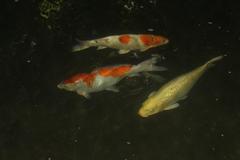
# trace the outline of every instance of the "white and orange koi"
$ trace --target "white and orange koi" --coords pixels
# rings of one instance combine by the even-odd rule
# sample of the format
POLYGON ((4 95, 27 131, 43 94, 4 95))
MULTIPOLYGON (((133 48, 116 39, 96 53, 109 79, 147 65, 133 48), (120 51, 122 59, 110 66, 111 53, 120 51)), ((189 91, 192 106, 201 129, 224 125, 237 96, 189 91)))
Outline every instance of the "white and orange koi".
POLYGON ((78 44, 72 48, 73 53, 74 52, 79 51, 86 49, 90 47, 98 47, 97 50, 108 48, 118 49, 119 50, 119 54, 125 54, 131 51, 136 50, 143 52, 151 48, 163 45, 168 43, 169 41, 166 37, 158 35, 144 34, 125 34, 123 35, 114 35, 101 38, 92 40, 79 41, 79 44, 78 44))
POLYGON ((87 98, 90 98, 90 93, 94 92, 98 92, 104 90, 118 92, 118 90, 115 85, 121 80, 126 77, 128 76, 132 76, 136 75, 140 72, 159 71, 163 71, 167 68, 159 66, 156 66, 157 59, 158 58, 154 57, 150 59, 142 62, 137 65, 125 64, 114 66, 109 66, 101 68, 96 69, 89 73, 83 73, 77 74, 63 81, 59 84, 58 83, 58 88, 63 89, 70 91, 77 92, 78 94, 83 96, 87 98))

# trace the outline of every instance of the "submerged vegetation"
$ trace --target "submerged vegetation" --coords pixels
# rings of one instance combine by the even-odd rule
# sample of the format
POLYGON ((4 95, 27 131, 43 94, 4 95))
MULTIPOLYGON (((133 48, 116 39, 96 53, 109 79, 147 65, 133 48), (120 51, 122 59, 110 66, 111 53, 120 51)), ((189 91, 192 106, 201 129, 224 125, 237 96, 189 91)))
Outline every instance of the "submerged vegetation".
POLYGON ((54 23, 56 20, 58 16, 58 14, 61 10, 63 8, 63 4, 64 0, 43 0, 39 5, 40 16, 44 19, 43 20, 47 25, 49 29, 53 29, 51 28, 55 27, 55 23, 54 23))

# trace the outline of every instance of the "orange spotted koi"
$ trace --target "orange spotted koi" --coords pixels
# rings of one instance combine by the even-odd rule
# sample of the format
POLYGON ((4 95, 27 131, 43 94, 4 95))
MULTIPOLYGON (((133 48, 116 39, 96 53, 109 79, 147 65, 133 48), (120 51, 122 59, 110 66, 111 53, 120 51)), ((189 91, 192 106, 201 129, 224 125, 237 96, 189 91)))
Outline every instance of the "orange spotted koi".
POLYGON ((90 98, 90 93, 95 92, 106 90, 110 91, 117 92, 119 91, 115 85, 124 78, 130 76, 135 76, 139 73, 141 72, 160 71, 165 71, 166 69, 167 68, 155 65, 157 62, 157 56, 152 58, 144 61, 136 65, 126 64, 119 65, 113 66, 105 66, 107 67, 98 68, 89 73, 81 73, 74 75, 58 84, 57 88, 63 89, 69 91, 75 92, 78 94, 87 98, 90 98))
POLYGON ((114 35, 101 38, 92 40, 78 41, 79 43, 72 48, 73 53, 74 52, 79 51, 86 49, 90 47, 97 47, 98 50, 108 48, 118 49, 119 50, 118 54, 125 54, 129 52, 134 50, 138 50, 141 52, 143 52, 149 49, 154 47, 161 46, 168 43, 169 41, 166 37, 158 35, 144 34, 124 34, 122 35, 114 35))

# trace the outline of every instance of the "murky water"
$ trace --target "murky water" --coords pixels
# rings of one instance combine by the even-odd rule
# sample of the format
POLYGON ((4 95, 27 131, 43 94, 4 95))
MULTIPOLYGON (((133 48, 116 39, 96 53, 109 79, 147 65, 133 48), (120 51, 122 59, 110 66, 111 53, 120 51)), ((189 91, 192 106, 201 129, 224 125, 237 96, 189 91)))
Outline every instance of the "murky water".
POLYGON ((183 2, 171 0, 162 2, 155 0, 144 1, 130 0, 106 1, 89 0, 73 1, 47 1, 57 5, 58 9, 50 10, 47 18, 41 15, 40 2, 34 1, 12 0, 3 3, 1 7, 0 21, 5 25, 1 25, 0 52, 1 99, 0 114, 0 160, 80 160, 151 160, 155 159, 168 160, 176 159, 181 160, 238 160, 240 156, 240 121, 239 88, 240 83, 239 68, 240 13, 236 4, 225 1, 187 1, 183 2), (212 58, 221 54, 229 55, 207 72, 195 86, 186 100, 180 102, 181 107, 176 109, 160 113, 145 119, 138 116, 137 112, 141 104, 153 90, 157 90, 163 84, 143 77, 137 77, 125 79, 118 84, 121 92, 117 93, 105 91, 92 94, 92 98, 88 100, 74 93, 59 90, 56 86, 61 81, 72 74, 80 72, 88 72, 97 67, 115 64, 129 63, 136 64, 150 57, 153 53, 164 57, 158 64, 167 67, 169 71, 160 73, 167 81, 200 65, 212 58), (71 53, 70 49, 74 44, 76 38, 87 39, 122 33, 143 33, 162 34, 170 38, 170 43, 164 47, 154 48, 138 55, 138 58, 132 54, 118 55, 116 50, 108 49, 98 51, 93 48, 77 53, 71 53))

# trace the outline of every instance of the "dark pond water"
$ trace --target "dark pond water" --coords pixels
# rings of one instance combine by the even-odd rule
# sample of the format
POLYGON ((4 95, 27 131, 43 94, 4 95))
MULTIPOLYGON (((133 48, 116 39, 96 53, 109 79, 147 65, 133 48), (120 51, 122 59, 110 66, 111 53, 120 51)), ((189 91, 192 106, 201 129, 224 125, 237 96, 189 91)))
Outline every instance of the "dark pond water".
POLYGON ((7 160, 168 160, 240 160, 240 117, 239 94, 240 77, 239 72, 240 14, 239 5, 226 0, 211 1, 203 0, 196 1, 190 0, 183 1, 173 0, 164 1, 152 0, 74 0, 64 1, 57 5, 56 1, 49 0, 50 3, 60 7, 60 10, 50 11, 48 16, 40 6, 44 1, 24 0, 10 0, 1 2, 0 19, 1 23, 0 50, 0 75, 1 79, 0 92, 0 160, 7 160), (167 81, 200 65, 212 58, 221 54, 229 55, 207 72, 194 87, 186 100, 180 102, 181 108, 160 113, 145 119, 138 116, 137 112, 142 103, 153 90, 157 90, 162 84, 158 82, 141 77, 125 79, 118 84, 121 92, 117 93, 104 91, 92 94, 92 98, 88 100, 74 93, 64 91, 57 88, 57 84, 65 78, 75 73, 82 72, 88 72, 97 67, 109 65, 127 63, 136 64, 150 57, 154 54, 159 54, 165 58, 158 64, 168 68, 168 72, 160 73, 167 81), (154 48, 134 57, 132 53, 124 55, 118 55, 115 49, 107 49, 99 51, 93 48, 77 53, 73 53, 69 50, 75 43, 75 38, 88 39, 122 33, 148 33, 165 35, 170 39, 170 43, 163 47, 154 48))

